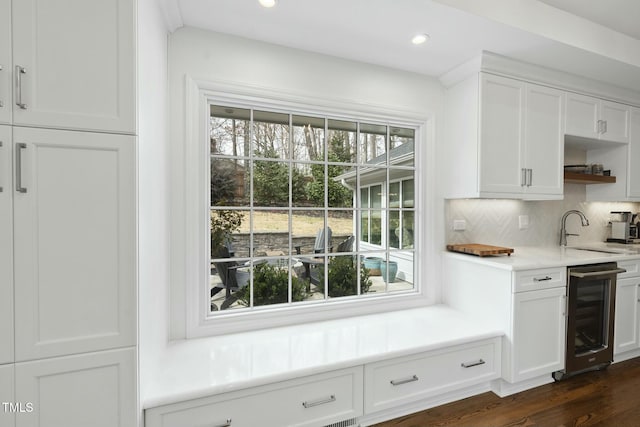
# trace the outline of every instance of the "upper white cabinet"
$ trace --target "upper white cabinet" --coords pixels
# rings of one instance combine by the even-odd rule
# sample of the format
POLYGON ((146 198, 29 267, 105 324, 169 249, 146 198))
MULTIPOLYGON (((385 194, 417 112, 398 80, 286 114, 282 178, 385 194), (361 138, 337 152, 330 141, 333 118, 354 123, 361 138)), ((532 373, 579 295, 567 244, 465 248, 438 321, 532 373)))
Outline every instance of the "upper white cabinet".
POLYGON ((562 91, 513 79, 481 73, 450 88, 447 94, 447 142, 444 155, 446 165, 443 169, 445 194, 447 198, 488 197, 531 199, 560 199, 563 193, 563 180, 562 176, 564 152, 563 137, 563 121, 565 95, 562 91))
POLYGON ((0 124, 11 124, 12 101, 11 92, 12 87, 11 82, 11 75, 10 71, 12 67, 11 56, 11 0, 0 0, 0 124))
POLYGON ((14 127, 15 171, 14 211, 15 357, 17 361, 136 345, 136 285, 135 172, 135 148, 133 136, 14 127))
POLYGON ((640 108, 632 107, 631 110, 630 129, 629 134, 630 138, 629 149, 629 154, 627 158, 627 165, 629 173, 628 188, 628 194, 631 199, 636 200, 640 200, 640 169, 638 166, 640 163, 640 108))
MULTIPOLYGON (((79 1, 57 0, 13 0, 12 5, 12 64, 9 70, 14 88, 12 96, 13 123, 19 125, 66 129, 91 130, 134 134, 136 129, 135 40, 135 2, 131 0, 87 0, 79 1)), ((1 0, 0 31, 5 31, 6 27, 8 0, 1 0)), ((0 36, 0 63, 4 60, 5 38, 0 36)), ((6 98, 5 89, 6 76, 2 75, 0 97, 6 98)), ((0 74, 7 74, 5 69, 0 74)))
POLYGON ((0 365, 13 361, 13 239, 12 176, 12 149, 11 126, 0 126, 0 365))
POLYGON ((629 125, 630 107, 626 105, 600 99, 579 94, 568 92, 567 96, 566 119, 566 134, 576 136, 595 139, 599 139, 616 142, 629 142, 629 125))

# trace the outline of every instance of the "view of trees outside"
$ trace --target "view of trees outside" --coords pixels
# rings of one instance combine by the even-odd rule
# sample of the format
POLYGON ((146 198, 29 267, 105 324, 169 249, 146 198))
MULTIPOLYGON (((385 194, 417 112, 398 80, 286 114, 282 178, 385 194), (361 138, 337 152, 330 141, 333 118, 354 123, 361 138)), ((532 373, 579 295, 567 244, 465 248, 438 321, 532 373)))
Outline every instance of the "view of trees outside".
MULTIPOLYGON (((211 212, 212 258, 216 258, 215 246, 226 245, 239 262, 252 261, 262 258, 274 265, 287 266, 293 272, 287 285, 306 280, 298 255, 320 257, 330 261, 333 248, 352 235, 361 237, 363 241, 383 245, 382 194, 386 195, 390 153, 409 146, 413 157, 413 129, 406 135, 390 132, 387 126, 272 112, 211 105, 210 130, 210 190, 211 212), (357 191, 357 176, 372 168, 382 176, 376 186, 366 186, 367 194, 357 191), (331 227, 333 240, 318 250, 316 236, 324 227, 331 227), (360 215, 355 215, 354 197, 359 194, 363 197, 360 215), (374 208, 378 214, 374 214, 367 208, 374 208), (371 235, 372 223, 375 229, 371 235)), ((324 287, 307 286, 309 292, 294 294, 305 299, 315 292, 323 298, 333 295, 355 295, 366 292, 370 286, 368 273, 357 274, 353 273, 355 283, 352 292, 325 292, 324 287)), ((400 205, 388 217, 393 228, 403 230, 402 224, 413 220, 413 212, 403 212, 400 205)), ((394 248, 409 247, 400 232, 383 238, 392 241, 394 248)), ((401 193, 408 184, 397 183, 389 200, 401 193)), ((347 252, 358 252, 356 243, 347 252)), ((250 293, 243 292, 245 305, 250 293)), ((399 172, 414 174, 406 168, 399 172)), ((280 289, 278 295, 288 295, 280 289)))

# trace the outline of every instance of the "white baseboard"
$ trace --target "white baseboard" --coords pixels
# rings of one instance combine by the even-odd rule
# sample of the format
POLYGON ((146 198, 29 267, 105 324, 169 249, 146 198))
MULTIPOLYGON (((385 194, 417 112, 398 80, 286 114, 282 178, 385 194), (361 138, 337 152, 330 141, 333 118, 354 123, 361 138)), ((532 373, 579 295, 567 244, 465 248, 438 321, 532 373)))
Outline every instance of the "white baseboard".
POLYGON ((554 382, 552 375, 551 373, 537 377, 527 380, 515 383, 510 383, 502 379, 497 379, 491 382, 491 389, 494 393, 502 398, 520 392, 554 382))

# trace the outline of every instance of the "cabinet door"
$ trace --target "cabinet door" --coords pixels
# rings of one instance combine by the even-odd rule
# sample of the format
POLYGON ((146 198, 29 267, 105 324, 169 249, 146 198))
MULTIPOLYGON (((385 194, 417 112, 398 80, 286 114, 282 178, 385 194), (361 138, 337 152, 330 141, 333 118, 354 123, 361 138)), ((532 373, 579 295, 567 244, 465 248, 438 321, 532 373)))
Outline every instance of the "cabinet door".
POLYGON ((639 295, 638 288, 640 285, 640 278, 627 278, 625 279, 618 279, 616 289, 615 324, 614 349, 614 354, 624 353, 623 352, 640 348, 638 328, 638 299, 639 295))
POLYGON ((109 351, 20 363, 15 364, 15 399, 20 402, 32 402, 34 410, 30 413, 23 413, 16 417, 16 427, 46 427, 53 426, 76 427, 128 427, 137 425, 136 402, 136 357, 134 348, 109 351))
POLYGON ((11 362, 14 356, 13 341, 13 220, 12 195, 13 191, 12 184, 12 149, 11 126, 0 126, 0 364, 11 362))
POLYGON ((14 248, 16 362, 26 360, 134 345, 136 330, 136 259, 134 137, 69 131, 61 131, 15 127, 14 132, 14 148, 16 152, 16 185, 22 187, 22 192, 14 191, 14 248))
POLYGON ((15 413, 14 411, 15 407, 6 409, 4 407, 4 403, 15 405, 16 402, 14 396, 14 364, 10 364, 6 365, 0 365, 0 427, 15 427, 15 413))
POLYGON ((481 79, 480 136, 480 191, 490 193, 519 193, 523 192, 522 154, 521 149, 523 137, 522 115, 524 103, 524 83, 516 80, 483 74, 481 79))
POLYGON ((524 292, 513 294, 513 351, 512 370, 507 380, 511 382, 520 381, 551 373, 564 368, 565 360, 566 325, 565 315, 566 301, 565 303, 566 287, 536 291, 524 292))
POLYGON ((563 170, 564 160, 564 126, 563 122, 564 112, 565 92, 542 86, 528 84, 526 91, 525 126, 525 167, 532 170, 527 193, 532 193, 546 195, 562 195, 564 180, 563 170))
POLYGON ((11 74, 12 65, 11 58, 11 0, 0 0, 0 124, 10 124, 12 111, 11 74))
POLYGON ((599 138, 599 130, 598 126, 599 114, 599 99, 583 95, 568 92, 566 103, 566 115, 565 134, 595 139, 599 138))
POLYGON ((629 130, 630 108, 629 106, 613 102, 602 100, 600 105, 601 105, 600 117, 604 122, 603 128, 601 132, 601 139, 625 143, 629 141, 629 130))
POLYGON ((17 73, 13 80, 20 79, 20 95, 16 94, 13 105, 14 124, 55 128, 109 131, 135 133, 135 0, 87 0, 79 1, 57 0, 13 0, 13 67, 22 67, 25 73, 17 73))
POLYGON ((640 165, 640 108, 633 107, 631 110, 630 121, 630 137, 628 163, 629 178, 628 185, 628 195, 632 198, 640 198, 640 167, 637 166, 640 165))

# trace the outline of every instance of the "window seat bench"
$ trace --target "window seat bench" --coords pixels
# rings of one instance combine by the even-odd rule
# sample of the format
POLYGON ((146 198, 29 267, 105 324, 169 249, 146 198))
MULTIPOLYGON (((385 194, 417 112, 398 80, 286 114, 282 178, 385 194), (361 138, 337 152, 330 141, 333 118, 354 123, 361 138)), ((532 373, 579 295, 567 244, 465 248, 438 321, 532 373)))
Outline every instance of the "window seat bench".
POLYGON ((234 426, 251 425, 251 398, 264 403, 274 399, 270 404, 276 418, 271 420, 263 414, 258 418, 260 425, 325 425, 348 418, 367 418, 379 420, 464 397, 489 390, 489 381, 500 377, 501 331, 487 329, 480 322, 446 306, 438 305, 426 307, 205 338, 171 342, 159 360, 158 372, 145 376, 153 382, 141 385, 142 407, 146 410, 146 427, 181 425, 185 427, 204 425, 200 419, 234 426), (279 404, 291 404, 299 397, 294 407, 278 409, 279 404), (281 413, 294 418, 277 418, 281 413), (227 410, 236 416, 221 415, 227 410))

